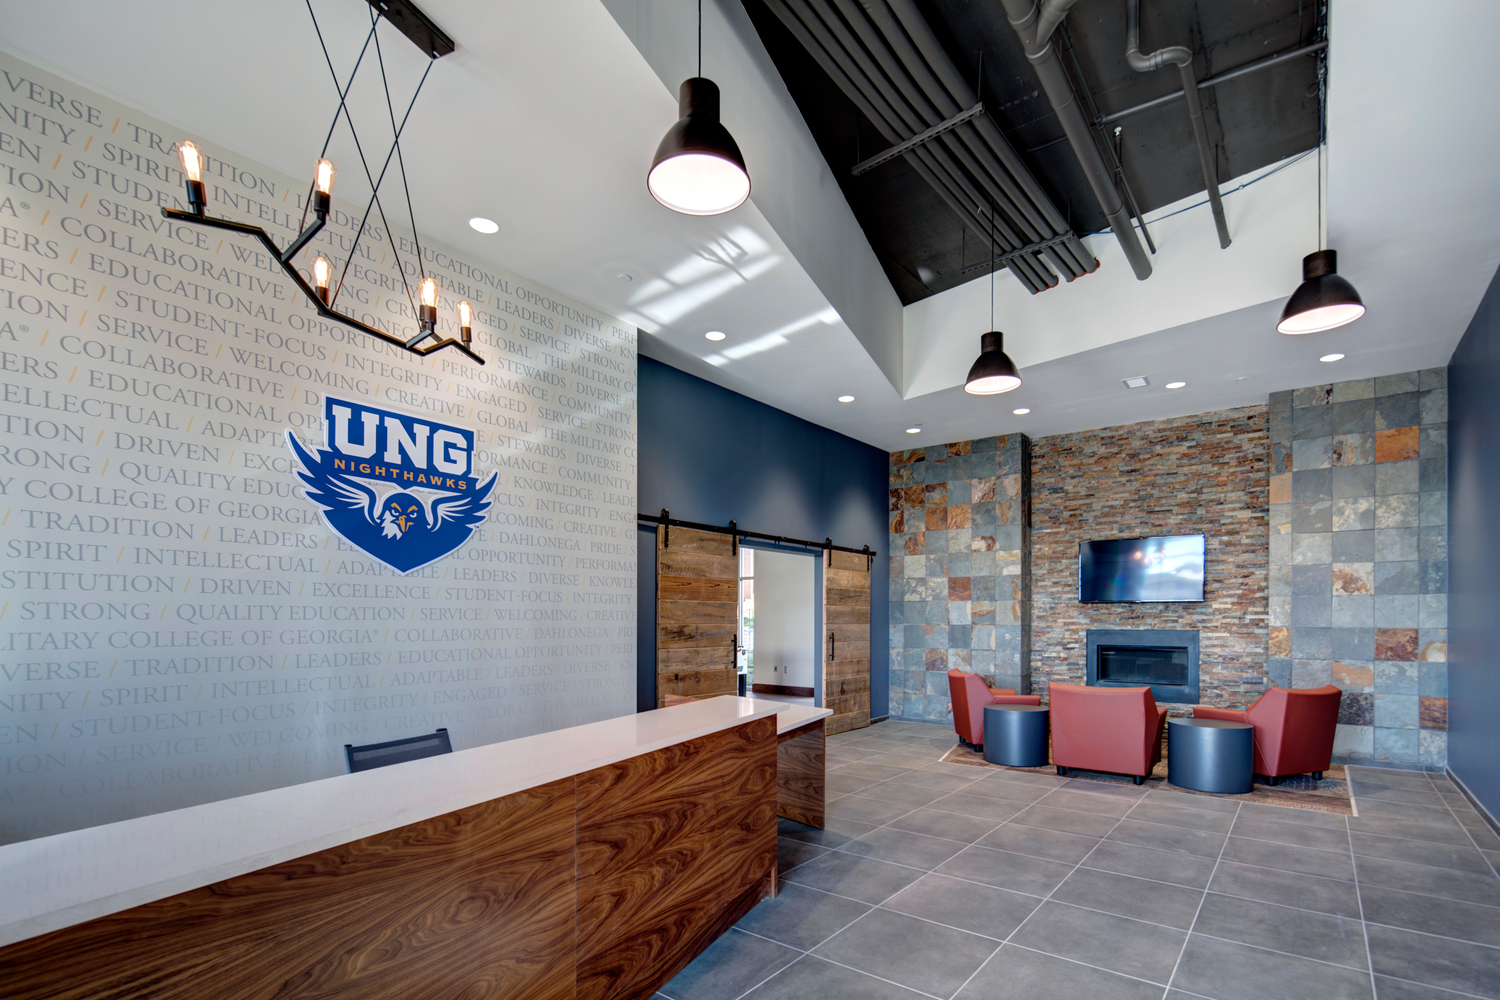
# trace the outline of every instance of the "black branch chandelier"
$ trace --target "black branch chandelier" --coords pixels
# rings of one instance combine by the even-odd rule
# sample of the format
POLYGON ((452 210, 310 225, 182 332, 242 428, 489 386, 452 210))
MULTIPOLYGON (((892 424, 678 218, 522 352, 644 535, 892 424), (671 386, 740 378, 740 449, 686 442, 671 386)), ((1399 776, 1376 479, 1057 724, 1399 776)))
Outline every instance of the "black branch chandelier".
POLYGON ((308 9, 338 95, 338 105, 324 143, 304 205, 298 236, 284 250, 263 227, 206 215, 206 193, 202 178, 208 160, 196 144, 184 139, 176 144, 185 181, 189 210, 161 208, 163 217, 252 236, 261 242, 323 318, 348 326, 418 356, 425 356, 451 347, 483 366, 487 361, 472 349, 473 306, 467 300, 456 303, 459 337, 437 337, 439 290, 436 277, 426 275, 400 144, 401 135, 433 62, 454 50, 455 44, 409 0, 370 0, 370 30, 346 82, 341 86, 309 0, 308 9), (378 211, 419 330, 407 339, 370 325, 336 309, 338 296, 373 209, 378 211), (336 284, 332 282, 334 264, 321 253, 310 265, 311 283, 293 261, 327 223, 337 169, 325 156, 341 116, 347 123, 372 193, 336 284), (390 117, 393 140, 378 176, 372 175, 347 105, 347 97, 364 58, 373 42, 390 117), (396 119, 377 30, 382 16, 425 52, 430 60, 399 124, 396 119), (416 249, 418 292, 413 293, 378 191, 394 158, 401 176, 416 249), (306 224, 309 207, 315 216, 312 225, 306 224))

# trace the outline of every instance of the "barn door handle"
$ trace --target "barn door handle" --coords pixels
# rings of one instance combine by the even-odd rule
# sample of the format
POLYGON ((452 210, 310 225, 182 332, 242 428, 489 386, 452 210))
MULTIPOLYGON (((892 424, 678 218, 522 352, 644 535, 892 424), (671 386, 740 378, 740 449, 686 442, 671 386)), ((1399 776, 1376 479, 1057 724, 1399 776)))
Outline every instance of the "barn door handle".
POLYGON ((829 661, 836 659, 836 634, 830 630, 829 635, 829 661))

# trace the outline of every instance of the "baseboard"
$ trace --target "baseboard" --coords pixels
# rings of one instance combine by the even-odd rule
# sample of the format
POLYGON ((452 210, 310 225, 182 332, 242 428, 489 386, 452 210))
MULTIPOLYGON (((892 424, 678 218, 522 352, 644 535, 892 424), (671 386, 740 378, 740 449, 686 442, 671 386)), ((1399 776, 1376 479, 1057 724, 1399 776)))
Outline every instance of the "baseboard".
POLYGON ((892 721, 898 721, 908 723, 918 723, 927 725, 942 726, 951 728, 953 723, 951 718, 939 719, 932 719, 915 717, 893 716, 887 716, 892 721))
POLYGON ((1384 769, 1410 771, 1432 774, 1444 774, 1444 768, 1440 765, 1421 764, 1414 762, 1397 762, 1339 755, 1334 755, 1331 763, 1347 766, 1365 767, 1375 769, 1384 769))
POLYGON ((883 722, 888 721, 890 717, 887 714, 886 716, 872 717, 870 721, 872 725, 883 722))
POLYGON ((1470 804, 1485 822, 1496 834, 1500 836, 1500 822, 1477 798, 1457 776, 1450 768, 1445 768, 1444 772, 1470 804))
POLYGON ((777 695, 787 697, 814 697, 816 691, 811 687, 802 687, 755 683, 751 686, 755 694, 777 695))

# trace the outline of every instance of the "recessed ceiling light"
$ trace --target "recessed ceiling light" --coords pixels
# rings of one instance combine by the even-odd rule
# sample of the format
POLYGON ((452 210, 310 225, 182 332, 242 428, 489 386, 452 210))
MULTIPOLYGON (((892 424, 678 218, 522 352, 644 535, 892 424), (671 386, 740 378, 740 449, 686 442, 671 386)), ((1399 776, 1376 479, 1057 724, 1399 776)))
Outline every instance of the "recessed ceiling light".
POLYGON ((1164 384, 1166 389, 1176 389, 1185 387, 1187 383, 1183 381, 1175 381, 1164 384))
POLYGON ((1235 378, 1235 381, 1244 381, 1248 379, 1248 376, 1240 376, 1235 378))
POLYGON ((1329 363, 1338 361, 1344 359, 1345 355, 1341 353, 1334 353, 1319 357, 1321 362, 1329 363))
POLYGON ((911 427, 906 429, 906 433, 911 434, 916 434, 921 432, 922 428, 920 427, 911 427))
POLYGON ((499 232, 500 226, 492 220, 481 217, 474 217, 469 220, 469 224, 472 229, 484 234, 493 234, 499 232))
POLYGON ((633 279, 633 275, 624 272, 617 274, 616 279, 618 283, 630 283, 633 279))
POLYGON ((854 401, 855 397, 853 395, 849 395, 845 394, 838 397, 838 401, 842 403, 848 403, 854 401))
POLYGON ((711 341, 721 341, 726 338, 726 334, 720 331, 708 331, 704 336, 711 341))
POLYGON ((1023 415, 1028 414, 1031 412, 1029 408, 1021 407, 1023 408, 1017 408, 1012 411, 1016 415, 1023 415))
POLYGON ((1141 376, 1122 379, 1123 384, 1128 388, 1139 388, 1149 386, 1149 377, 1141 376))

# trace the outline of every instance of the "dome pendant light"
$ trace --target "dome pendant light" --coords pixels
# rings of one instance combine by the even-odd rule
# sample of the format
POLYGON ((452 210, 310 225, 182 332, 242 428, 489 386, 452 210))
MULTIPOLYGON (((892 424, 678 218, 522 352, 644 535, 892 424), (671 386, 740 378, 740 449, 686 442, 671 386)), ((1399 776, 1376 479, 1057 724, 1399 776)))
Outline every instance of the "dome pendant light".
MULTIPOLYGON (((981 354, 972 365, 964 384, 965 391, 971 394, 982 395, 998 394, 1014 390, 1023 383, 1015 364, 1003 350, 1003 333, 994 329, 981 335, 981 354)), ((991 257, 990 288, 991 326, 994 327, 994 238, 993 234, 994 208, 991 204, 991 257)))
POLYGON ((668 208, 683 214, 705 216, 725 213, 741 205, 748 197, 751 185, 743 157, 733 138, 720 121, 720 91, 716 84, 701 76, 702 40, 702 4, 699 0, 698 51, 699 75, 682 82, 679 93, 679 119, 668 131, 658 147, 647 177, 648 189, 654 198, 668 208))
POLYGON ((1352 322, 1364 315, 1365 307, 1352 284, 1336 273, 1336 250, 1320 250, 1305 257, 1303 261, 1304 280, 1286 303, 1276 328, 1283 334, 1305 334, 1326 331, 1352 322))
POLYGON ((1324 184, 1322 149, 1326 97, 1324 86, 1326 68, 1325 57, 1320 54, 1318 69, 1320 96, 1320 142, 1318 148, 1318 230, 1320 250, 1303 258, 1303 281, 1286 303, 1277 326, 1279 332, 1292 335, 1310 334, 1333 329, 1352 322, 1364 315, 1365 307, 1358 293, 1350 282, 1337 274, 1336 251, 1324 248, 1323 188, 1324 184))

